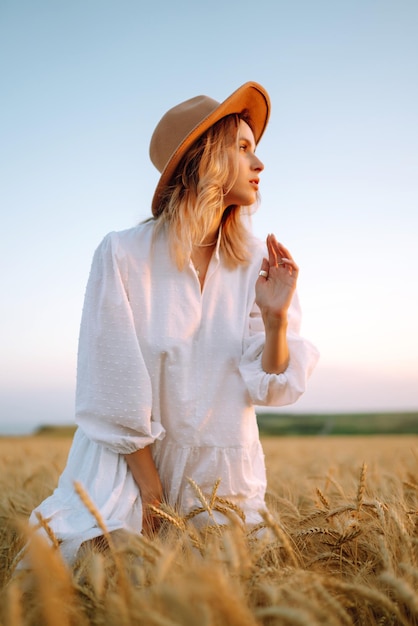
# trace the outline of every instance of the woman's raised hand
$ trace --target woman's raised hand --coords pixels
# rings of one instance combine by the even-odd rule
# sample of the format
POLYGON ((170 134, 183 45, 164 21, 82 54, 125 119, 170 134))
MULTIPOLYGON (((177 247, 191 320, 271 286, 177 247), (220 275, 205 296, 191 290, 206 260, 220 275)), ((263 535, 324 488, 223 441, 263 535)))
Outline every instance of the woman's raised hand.
POLYGON ((299 269, 288 250, 283 245, 279 243, 274 235, 271 234, 267 236, 268 259, 263 259, 259 277, 256 283, 256 302, 261 311, 264 323, 273 326, 287 320, 287 312, 296 288, 299 269))

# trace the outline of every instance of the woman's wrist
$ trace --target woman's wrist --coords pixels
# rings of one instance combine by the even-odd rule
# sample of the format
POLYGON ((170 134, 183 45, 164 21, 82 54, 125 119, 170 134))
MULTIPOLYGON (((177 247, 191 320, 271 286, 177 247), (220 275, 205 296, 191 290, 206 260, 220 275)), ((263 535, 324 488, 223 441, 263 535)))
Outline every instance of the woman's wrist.
POLYGON ((266 333, 271 332, 278 332, 283 330, 286 331, 288 324, 288 318, 287 311, 277 313, 267 310, 261 312, 264 327, 266 333))
POLYGON ((141 497, 142 502, 151 505, 155 506, 159 506, 163 499, 163 491, 162 486, 160 480, 154 485, 147 484, 142 486, 139 484, 138 486, 140 491, 141 497))

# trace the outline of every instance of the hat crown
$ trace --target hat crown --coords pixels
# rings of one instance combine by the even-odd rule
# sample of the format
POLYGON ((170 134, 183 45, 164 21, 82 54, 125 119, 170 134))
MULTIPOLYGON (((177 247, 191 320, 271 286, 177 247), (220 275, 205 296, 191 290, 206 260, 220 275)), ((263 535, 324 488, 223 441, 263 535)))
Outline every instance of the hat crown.
POLYGON ((161 174, 177 149, 194 129, 209 115, 219 106, 218 102, 209 97, 204 95, 200 95, 192 98, 175 106, 165 113, 157 125, 151 138, 150 147, 150 157, 152 162, 161 174))

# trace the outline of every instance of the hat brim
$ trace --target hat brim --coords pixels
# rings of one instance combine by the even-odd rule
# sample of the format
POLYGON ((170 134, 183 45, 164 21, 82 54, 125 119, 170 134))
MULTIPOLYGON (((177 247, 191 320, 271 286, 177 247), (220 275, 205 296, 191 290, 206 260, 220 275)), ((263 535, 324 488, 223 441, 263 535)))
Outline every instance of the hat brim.
POLYGON ((249 116, 249 123, 253 132, 256 145, 260 141, 268 122, 270 114, 270 98, 264 88, 256 82, 247 82, 235 91, 208 115, 204 118, 193 128, 179 145, 170 157, 159 179, 152 201, 152 213, 156 218, 160 213, 159 208, 161 197, 165 188, 170 182, 181 159, 194 142, 219 120, 230 114, 239 114, 245 110, 249 116))

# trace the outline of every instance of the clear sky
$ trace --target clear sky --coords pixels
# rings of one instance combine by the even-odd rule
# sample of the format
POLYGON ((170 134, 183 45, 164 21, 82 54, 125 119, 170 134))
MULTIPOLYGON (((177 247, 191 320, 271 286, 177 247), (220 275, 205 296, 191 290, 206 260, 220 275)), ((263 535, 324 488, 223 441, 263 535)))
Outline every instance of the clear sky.
POLYGON ((300 411, 418 410, 418 3, 414 0, 218 0, 138 1, 116 0, 0 0, 0 60, 1 82, 0 195, 2 222, 1 268, 0 431, 18 429, 24 424, 72 422, 78 330, 85 287, 93 251, 107 231, 127 228, 150 215, 150 201, 159 175, 148 159, 148 143, 154 127, 167 108, 201 93, 221 101, 244 82, 255 79, 269 91, 272 102, 271 122, 257 152, 265 164, 261 182, 262 205, 253 220, 255 233, 262 239, 271 231, 291 250, 300 267, 299 291, 304 313, 303 333, 316 343, 322 356, 307 393, 291 410, 300 411))

